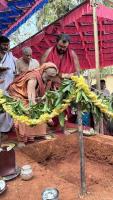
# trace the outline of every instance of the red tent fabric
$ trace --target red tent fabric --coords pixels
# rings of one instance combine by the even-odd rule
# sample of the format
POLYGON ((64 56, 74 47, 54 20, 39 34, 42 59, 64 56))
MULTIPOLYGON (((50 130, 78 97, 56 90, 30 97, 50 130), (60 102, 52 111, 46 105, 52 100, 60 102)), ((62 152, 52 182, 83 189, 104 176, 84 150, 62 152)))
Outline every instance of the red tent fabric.
MULTIPOLYGON (((45 51, 47 48, 54 45, 56 41, 56 38, 57 34, 62 33, 67 33, 71 35, 71 40, 70 47, 75 50, 78 56, 80 63, 81 68, 84 69, 95 68, 95 57, 94 42, 93 23, 92 6, 90 6, 89 2, 85 2, 80 5, 64 16, 53 23, 46 27, 41 31, 24 42, 17 46, 13 49, 13 54, 14 52, 15 56, 20 57, 21 55, 21 48, 25 46, 29 46, 32 48, 33 52, 33 57, 38 59, 39 60, 41 56, 45 51)), ((100 67, 109 66, 109 65, 113 65, 113 9, 107 7, 103 5, 98 5, 97 9, 98 23, 99 46, 100 58, 100 67)))

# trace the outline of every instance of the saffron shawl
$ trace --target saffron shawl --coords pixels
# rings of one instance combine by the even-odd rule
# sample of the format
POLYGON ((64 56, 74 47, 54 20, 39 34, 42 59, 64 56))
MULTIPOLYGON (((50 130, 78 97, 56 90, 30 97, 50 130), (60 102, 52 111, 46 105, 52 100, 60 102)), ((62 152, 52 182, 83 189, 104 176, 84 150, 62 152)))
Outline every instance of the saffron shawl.
POLYGON ((17 99, 23 99, 21 100, 26 101, 28 102, 27 85, 28 81, 32 79, 36 79, 37 81, 38 86, 38 90, 37 92, 39 96, 43 96, 47 88, 48 90, 51 86, 51 81, 49 81, 49 82, 45 84, 42 79, 42 75, 46 69, 51 68, 55 68, 57 71, 58 73, 58 70, 55 64, 54 63, 48 62, 49 63, 44 63, 40 68, 25 72, 21 74, 16 78, 15 78, 14 82, 9 85, 8 89, 9 95, 17 99))

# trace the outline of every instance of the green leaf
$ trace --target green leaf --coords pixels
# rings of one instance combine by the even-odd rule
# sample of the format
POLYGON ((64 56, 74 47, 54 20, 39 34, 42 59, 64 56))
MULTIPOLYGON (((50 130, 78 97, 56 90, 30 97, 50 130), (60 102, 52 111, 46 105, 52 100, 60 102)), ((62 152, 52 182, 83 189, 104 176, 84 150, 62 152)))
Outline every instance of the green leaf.
POLYGON ((82 90, 82 95, 86 102, 89 102, 89 100, 83 91, 82 90))
POLYGON ((76 101, 77 104, 81 99, 81 96, 82 94, 80 90, 77 94, 76 101))
POLYGON ((67 85, 62 91, 63 93, 67 91, 70 91, 71 88, 70 85, 67 85))
POLYGON ((58 116, 61 127, 64 127, 65 117, 64 111, 63 113, 62 113, 58 116))

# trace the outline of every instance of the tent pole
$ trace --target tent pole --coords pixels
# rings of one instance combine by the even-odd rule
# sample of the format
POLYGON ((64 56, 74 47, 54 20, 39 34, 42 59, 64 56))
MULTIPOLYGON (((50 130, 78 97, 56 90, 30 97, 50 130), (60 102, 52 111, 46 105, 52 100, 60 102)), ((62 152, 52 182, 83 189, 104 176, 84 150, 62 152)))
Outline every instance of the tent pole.
MULTIPOLYGON (((96 79, 97 89, 100 90, 100 67, 99 52, 99 46, 98 33, 98 29, 97 16, 96 9, 97 5, 96 0, 91 0, 91 4, 93 8, 93 18, 94 34, 94 38, 95 52, 95 56, 96 72, 96 79)), ((97 124, 95 128, 98 133, 99 133, 99 132, 103 134, 104 130, 103 132, 103 116, 102 119, 101 119, 99 124, 97 124)))
POLYGON ((91 2, 93 9, 93 19, 94 33, 94 38, 95 52, 95 57, 96 71, 96 75, 97 89, 100 90, 100 69, 99 54, 99 47, 98 32, 97 18, 96 7, 97 7, 96 0, 92 0, 91 2))

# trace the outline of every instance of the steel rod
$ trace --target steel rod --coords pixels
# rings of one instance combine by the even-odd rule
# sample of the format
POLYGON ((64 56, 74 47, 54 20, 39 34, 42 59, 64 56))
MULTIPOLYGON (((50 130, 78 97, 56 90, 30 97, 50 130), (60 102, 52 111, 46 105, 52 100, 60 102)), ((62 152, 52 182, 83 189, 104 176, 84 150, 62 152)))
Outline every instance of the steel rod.
POLYGON ((78 127, 79 137, 79 141, 80 157, 80 179, 81 183, 80 181, 81 186, 80 191, 81 189, 81 195, 82 195, 86 194, 86 182, 85 167, 85 158, 84 147, 83 134, 82 119, 82 115, 81 111, 80 104, 78 104, 78 111, 77 115, 78 121, 78 127))

